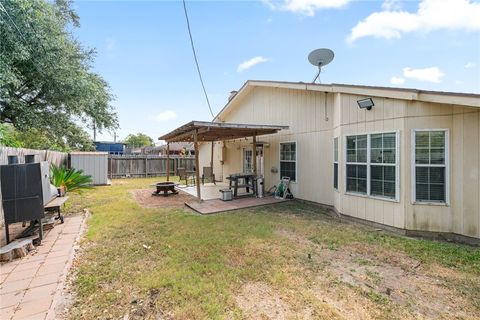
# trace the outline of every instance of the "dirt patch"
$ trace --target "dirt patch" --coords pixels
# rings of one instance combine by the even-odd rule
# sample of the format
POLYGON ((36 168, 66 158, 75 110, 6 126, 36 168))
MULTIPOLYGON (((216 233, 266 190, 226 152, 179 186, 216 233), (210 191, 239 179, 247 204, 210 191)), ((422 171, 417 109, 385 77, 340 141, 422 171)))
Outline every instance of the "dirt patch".
POLYGON ((131 190, 133 197, 137 203, 144 207, 157 208, 180 208, 185 207, 184 203, 188 201, 196 200, 196 198, 180 190, 179 190, 178 194, 170 195, 166 197, 162 196, 153 196, 152 194, 154 190, 153 188, 151 189, 145 189, 131 190))
POLYGON ((312 317, 310 308, 303 310, 300 314, 294 311, 290 305, 280 294, 267 284, 260 282, 253 283, 248 283, 243 286, 240 292, 236 297, 236 304, 242 311, 246 319, 270 319, 277 320, 298 318, 299 319, 311 319, 312 317))
POLYGON ((424 266, 418 261, 407 256, 403 253, 383 250, 374 246, 367 248, 353 244, 333 249, 317 244, 297 234, 282 230, 277 233, 298 244, 310 252, 305 272, 310 274, 315 280, 314 285, 310 289, 318 299, 334 308, 344 318, 368 319, 375 318, 382 314, 390 313, 393 318, 418 318, 437 319, 466 318, 478 312, 469 299, 458 294, 455 289, 448 285, 452 281, 458 282, 464 276, 452 270, 442 273, 432 272, 430 267, 424 266), (321 266, 320 270, 313 266, 321 266))

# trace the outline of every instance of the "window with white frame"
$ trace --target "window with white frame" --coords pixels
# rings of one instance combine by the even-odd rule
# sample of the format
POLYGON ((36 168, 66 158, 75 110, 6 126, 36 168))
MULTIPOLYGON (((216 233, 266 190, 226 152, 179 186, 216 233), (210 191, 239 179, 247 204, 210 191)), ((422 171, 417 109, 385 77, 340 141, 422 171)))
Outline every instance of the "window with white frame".
POLYGON ((346 138, 346 151, 347 156, 346 165, 346 191, 367 194, 367 135, 359 135, 357 136, 350 136, 346 138))
POLYGON ((419 202, 436 202, 443 203, 447 202, 447 135, 447 130, 414 130, 413 144, 412 151, 414 154, 413 158, 414 162, 413 178, 414 184, 414 201, 419 202))
POLYGON ((334 153, 333 170, 333 183, 334 189, 337 189, 338 191, 338 137, 335 137, 334 140, 334 153))
POLYGON ((290 177, 290 181, 296 181, 296 142, 285 142, 280 144, 280 177, 290 177))
POLYGON ((398 150, 398 134, 394 132, 386 132, 388 133, 366 134, 346 137, 346 152, 347 156, 346 163, 346 191, 351 192, 358 193, 370 196, 394 199, 398 199, 398 167, 399 163, 398 150))
POLYGON ((376 196, 381 196, 395 198, 396 192, 396 133, 381 133, 379 134, 374 134, 370 135, 370 194, 376 196))

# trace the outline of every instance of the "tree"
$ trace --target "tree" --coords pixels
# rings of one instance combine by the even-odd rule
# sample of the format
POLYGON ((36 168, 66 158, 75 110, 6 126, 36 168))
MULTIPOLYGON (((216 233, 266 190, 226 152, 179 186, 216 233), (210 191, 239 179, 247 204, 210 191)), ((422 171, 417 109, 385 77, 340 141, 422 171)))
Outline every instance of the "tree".
POLYGON ((23 146, 23 144, 17 139, 15 130, 11 125, 7 124, 1 124, 0 122, 0 146, 14 147, 18 148, 23 146))
POLYGON ((9 122, 20 131, 37 130, 37 132, 47 132, 47 136, 52 139, 51 144, 70 147, 75 149, 90 145, 85 139, 88 135, 78 124, 95 122, 97 130, 118 128, 117 116, 111 104, 113 97, 106 82, 97 74, 91 71, 95 51, 83 48, 69 31, 73 27, 79 27, 79 18, 71 8, 71 3, 67 0, 57 0, 53 3, 45 0, 20 0, 10 1, 0 0, 0 122, 9 122))
POLYGON ((129 147, 134 148, 149 146, 154 146, 154 142, 152 138, 147 135, 142 133, 139 133, 135 135, 133 134, 129 134, 124 141, 129 147))

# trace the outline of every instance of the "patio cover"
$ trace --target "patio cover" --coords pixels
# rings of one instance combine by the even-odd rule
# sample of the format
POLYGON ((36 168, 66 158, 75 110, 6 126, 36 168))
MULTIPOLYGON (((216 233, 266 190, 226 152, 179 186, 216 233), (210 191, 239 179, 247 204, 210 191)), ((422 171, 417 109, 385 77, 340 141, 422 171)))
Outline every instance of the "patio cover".
POLYGON ((269 134, 275 133, 283 129, 288 129, 288 126, 270 125, 246 124, 209 122, 199 121, 192 121, 160 137, 159 140, 164 140, 167 142, 193 142, 195 139, 195 132, 197 135, 197 142, 206 141, 222 141, 269 134))
MULTIPOLYGON (((213 173, 213 151, 214 149, 213 142, 244 138, 249 137, 253 137, 253 144, 256 145, 256 137, 260 135, 264 135, 276 133, 280 130, 289 128, 288 126, 249 124, 225 123, 214 122, 192 121, 158 138, 167 142, 167 163, 169 163, 169 144, 173 142, 194 142, 195 153, 196 181, 196 185, 198 201, 201 201, 199 158, 198 142, 212 142, 210 165, 213 173)), ((254 151, 253 172, 256 177, 257 172, 257 155, 254 151)), ((167 164, 167 181, 169 181, 170 171, 170 166, 167 164)))

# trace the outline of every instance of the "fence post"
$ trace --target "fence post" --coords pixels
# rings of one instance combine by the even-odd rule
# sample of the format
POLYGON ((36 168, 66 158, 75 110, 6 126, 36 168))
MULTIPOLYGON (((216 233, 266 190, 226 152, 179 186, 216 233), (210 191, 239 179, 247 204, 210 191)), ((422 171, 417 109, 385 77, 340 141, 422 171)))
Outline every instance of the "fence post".
POLYGON ((148 157, 146 154, 145 156, 145 177, 148 177, 148 164, 147 159, 148 161, 148 157))

